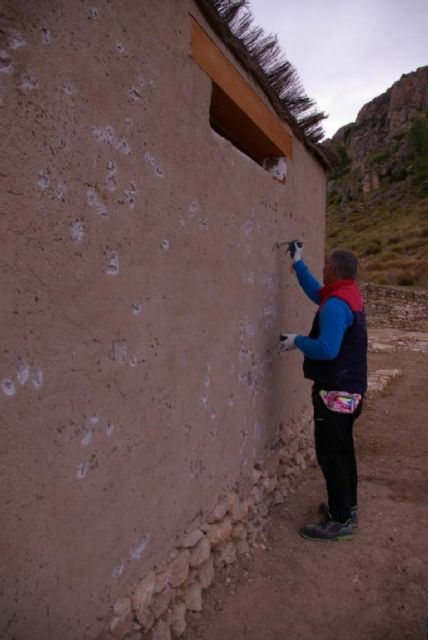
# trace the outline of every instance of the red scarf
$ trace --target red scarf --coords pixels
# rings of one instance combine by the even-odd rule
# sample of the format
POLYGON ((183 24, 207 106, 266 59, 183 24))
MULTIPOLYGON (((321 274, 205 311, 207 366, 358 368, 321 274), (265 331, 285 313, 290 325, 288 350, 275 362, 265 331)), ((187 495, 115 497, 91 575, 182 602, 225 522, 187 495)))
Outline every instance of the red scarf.
POLYGON ((331 297, 336 297, 346 302, 353 312, 358 312, 363 310, 364 305, 361 292, 354 280, 350 279, 337 280, 332 284, 323 286, 319 291, 320 301, 320 307, 331 297))

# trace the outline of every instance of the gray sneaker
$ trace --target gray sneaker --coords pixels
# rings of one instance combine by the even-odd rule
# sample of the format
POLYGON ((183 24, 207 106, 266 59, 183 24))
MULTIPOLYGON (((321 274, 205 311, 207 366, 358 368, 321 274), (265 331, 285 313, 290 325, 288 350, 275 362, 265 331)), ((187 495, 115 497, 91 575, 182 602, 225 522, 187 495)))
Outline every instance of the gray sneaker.
POLYGON ((342 524, 331 519, 325 519, 318 524, 302 527, 299 532, 300 536, 308 540, 325 541, 331 541, 352 540, 353 536, 353 527, 350 518, 346 523, 342 524))
MULTIPOLYGON (((353 527, 353 528, 357 528, 359 523, 358 511, 358 507, 355 507, 351 508, 351 513, 350 517, 353 527)), ((319 514, 328 518, 331 518, 331 516, 328 505, 326 503, 322 502, 319 506, 319 514)))

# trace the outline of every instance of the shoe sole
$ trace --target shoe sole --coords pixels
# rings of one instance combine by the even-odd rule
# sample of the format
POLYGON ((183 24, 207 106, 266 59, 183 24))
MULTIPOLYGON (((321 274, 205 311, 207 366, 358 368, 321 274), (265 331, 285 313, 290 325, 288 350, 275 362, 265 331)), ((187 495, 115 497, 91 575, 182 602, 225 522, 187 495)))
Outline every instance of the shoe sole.
POLYGON ((326 538, 312 537, 303 533, 299 532, 299 534, 303 539, 318 542, 332 542, 345 541, 349 541, 353 540, 353 534, 343 535, 344 536, 339 536, 332 538, 326 538))

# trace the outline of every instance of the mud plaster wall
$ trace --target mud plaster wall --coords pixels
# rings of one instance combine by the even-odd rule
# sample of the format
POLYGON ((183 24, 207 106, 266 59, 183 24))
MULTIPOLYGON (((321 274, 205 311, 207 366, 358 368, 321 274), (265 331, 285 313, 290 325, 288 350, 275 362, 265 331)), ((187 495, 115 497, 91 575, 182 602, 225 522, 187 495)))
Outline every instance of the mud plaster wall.
POLYGON ((313 309, 299 292, 285 260, 274 247, 275 240, 304 236, 311 244, 309 261, 319 275, 323 250, 325 177, 321 167, 296 139, 286 186, 273 182, 270 175, 213 132, 209 125, 210 81, 189 57, 189 9, 197 15, 194 4, 167 0, 157 3, 111 2, 18 2, 3 2, 0 62, 0 111, 3 149, 0 160, 2 306, 1 310, 2 522, 1 530, 2 588, 0 637, 37 640, 89 638, 95 634, 97 616, 103 616, 113 600, 147 572, 200 512, 205 513, 271 443, 308 405, 308 385, 302 381, 300 355, 294 352, 279 362, 275 352, 279 330, 307 331, 313 309))

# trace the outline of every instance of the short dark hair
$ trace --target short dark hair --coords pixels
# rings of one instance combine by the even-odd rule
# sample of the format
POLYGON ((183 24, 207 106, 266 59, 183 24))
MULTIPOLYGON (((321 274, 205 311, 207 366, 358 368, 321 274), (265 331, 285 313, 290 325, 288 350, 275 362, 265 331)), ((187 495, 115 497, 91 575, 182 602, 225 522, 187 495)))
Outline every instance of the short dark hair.
POLYGON ((333 264, 335 268, 337 277, 341 279, 355 279, 358 271, 358 259, 351 251, 336 249, 330 253, 330 260, 333 264))

